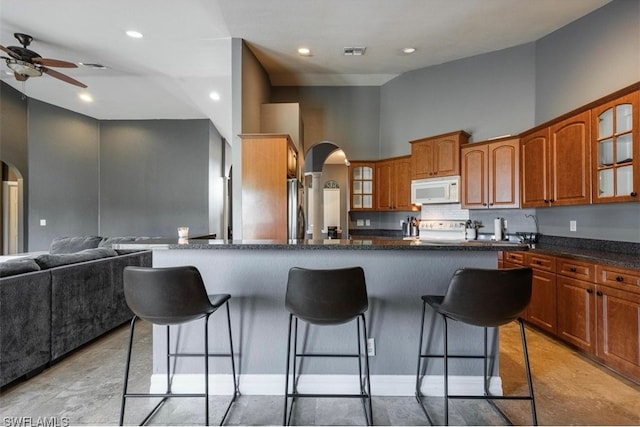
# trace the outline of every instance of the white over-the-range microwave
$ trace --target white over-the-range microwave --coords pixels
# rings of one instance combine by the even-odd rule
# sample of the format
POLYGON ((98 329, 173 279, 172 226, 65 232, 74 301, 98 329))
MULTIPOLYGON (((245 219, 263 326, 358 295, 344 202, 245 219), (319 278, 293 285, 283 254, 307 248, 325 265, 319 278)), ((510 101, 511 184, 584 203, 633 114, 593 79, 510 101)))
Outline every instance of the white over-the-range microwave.
POLYGON ((449 177, 433 178, 417 180, 412 180, 411 185, 411 202, 414 204, 433 204, 456 203, 460 203, 460 176, 447 176, 449 177))

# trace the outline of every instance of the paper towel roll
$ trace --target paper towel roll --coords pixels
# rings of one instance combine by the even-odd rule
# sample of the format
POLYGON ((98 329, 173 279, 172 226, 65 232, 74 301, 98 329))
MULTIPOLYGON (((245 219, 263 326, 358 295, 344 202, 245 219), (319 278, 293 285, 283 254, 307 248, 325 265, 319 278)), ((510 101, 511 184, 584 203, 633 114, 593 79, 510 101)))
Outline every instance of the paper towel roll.
POLYGON ((503 222, 502 218, 496 218, 494 221, 494 240, 499 241, 503 240, 503 222))

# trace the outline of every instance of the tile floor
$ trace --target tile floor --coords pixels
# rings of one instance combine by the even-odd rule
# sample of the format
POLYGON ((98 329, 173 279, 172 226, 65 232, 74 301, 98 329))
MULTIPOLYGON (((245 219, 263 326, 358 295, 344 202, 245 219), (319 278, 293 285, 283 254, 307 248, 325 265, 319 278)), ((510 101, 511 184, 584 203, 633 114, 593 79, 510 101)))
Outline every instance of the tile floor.
MULTIPOLYGON (((32 378, 5 389, 0 395, 0 412, 4 426, 17 425, 9 417, 23 417, 21 422, 56 421, 58 426, 68 421, 72 425, 114 425, 118 423, 121 387, 128 328, 124 326, 83 348, 32 378)), ((540 425, 640 425, 640 387, 597 365, 540 333, 528 330, 530 353, 538 411, 540 425)), ((364 417, 359 399, 308 399, 299 401, 295 408, 294 421, 297 425, 363 425, 364 417)), ((281 396, 240 396, 232 406, 226 425, 282 425, 283 402, 281 396)), ((374 423, 380 425, 427 425, 427 420, 413 397, 373 397, 374 423)), ((518 331, 516 323, 501 329, 501 370, 505 375, 503 387, 506 393, 519 393, 526 385, 522 371, 518 331)), ((203 424, 202 399, 180 399, 169 401, 150 422, 156 425, 182 425, 203 424)), ((505 424, 485 402, 475 401, 452 401, 450 420, 451 425, 500 425, 505 424)), ((148 385, 151 361, 150 327, 141 321, 137 327, 140 332, 147 331, 136 343, 137 361, 132 367, 132 381, 143 392, 148 385)), ((516 424, 531 424, 529 402, 501 402, 500 405, 516 424)), ((153 404, 137 400, 127 406, 126 424, 140 423, 145 410, 153 404)), ((211 400, 211 423, 216 424, 226 403, 221 396, 211 400)), ((435 422, 441 422, 442 398, 430 397, 425 400, 434 413, 435 422)))

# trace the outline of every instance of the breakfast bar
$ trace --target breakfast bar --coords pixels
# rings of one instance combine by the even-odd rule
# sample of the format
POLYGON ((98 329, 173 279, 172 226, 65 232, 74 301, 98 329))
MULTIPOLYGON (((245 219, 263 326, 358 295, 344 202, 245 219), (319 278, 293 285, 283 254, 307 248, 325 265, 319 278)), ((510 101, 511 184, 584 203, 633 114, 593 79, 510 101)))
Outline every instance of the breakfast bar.
MULTIPOLYGON (((367 314, 368 336, 375 341, 374 355, 370 358, 373 395, 414 395, 415 377, 422 305, 421 296, 427 294, 444 294, 454 271, 462 267, 497 268, 497 251, 526 250, 526 245, 504 242, 422 242, 418 240, 382 240, 373 239, 333 240, 249 241, 153 239, 119 246, 120 249, 153 249, 153 267, 192 265, 200 270, 209 293, 229 293, 234 344, 240 391, 244 394, 283 394, 288 316, 284 303, 288 271, 293 266, 322 269, 361 266, 365 272, 369 301, 367 314)), ((343 360, 314 360, 303 367, 300 390, 308 385, 314 389, 352 392, 354 366, 343 360)), ((305 349, 312 351, 344 350, 344 345, 354 344, 355 326, 349 324, 325 328, 303 327, 305 349)), ((469 393, 482 391, 482 364, 465 359, 451 362, 450 389, 469 393)), ((450 329, 451 352, 471 354, 482 352, 482 335, 477 328, 453 324, 450 329)), ((177 362, 173 389, 194 390, 201 384, 196 375, 203 370, 200 361, 186 359, 177 362)), ((154 364, 151 388, 163 389, 165 383, 164 334, 162 328, 154 327, 154 364)), ((181 352, 201 352, 201 325, 195 322, 181 328, 172 345, 181 352)), ((225 395, 233 389, 227 360, 212 362, 212 390, 225 395)), ((442 363, 434 362, 427 366, 421 389, 427 395, 442 395, 442 363)), ((436 352, 442 343, 440 321, 431 315, 427 322, 428 342, 436 352)), ((211 327, 211 350, 221 352, 228 348, 225 328, 211 327)), ((500 394, 501 386, 496 361, 492 375, 491 390, 500 394)), ((497 349, 497 334, 492 333, 492 349, 497 349)), ((217 312, 213 317, 225 315, 217 312)))

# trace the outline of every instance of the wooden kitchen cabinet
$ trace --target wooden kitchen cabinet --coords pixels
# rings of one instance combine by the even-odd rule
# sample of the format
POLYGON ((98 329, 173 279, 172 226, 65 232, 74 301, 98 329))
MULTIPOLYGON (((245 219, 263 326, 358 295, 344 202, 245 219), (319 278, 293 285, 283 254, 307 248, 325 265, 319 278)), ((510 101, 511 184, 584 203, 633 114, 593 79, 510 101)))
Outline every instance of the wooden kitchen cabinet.
POLYGON ((640 381, 640 293, 627 291, 599 284, 596 291, 597 307, 597 330, 598 340, 596 354, 605 364, 624 374, 628 374, 640 381))
POLYGON ((548 127, 539 129, 522 137, 521 154, 522 208, 566 205, 589 204, 591 200, 591 184, 590 139, 591 131, 589 111, 585 111, 555 123, 548 127))
POLYGON ((556 258, 557 273, 558 337, 591 354, 596 354, 596 286, 594 282, 595 268, 594 264, 563 258, 556 258))
POLYGON ((242 152, 242 239, 271 239, 286 240, 288 236, 288 196, 287 179, 294 171, 291 156, 297 153, 291 139, 288 134, 245 134, 241 136, 242 152))
POLYGON ((592 199, 594 203, 639 201, 640 183, 640 131, 639 92, 635 91, 591 109, 592 119, 592 156, 593 166, 592 199))
POLYGON ((377 209, 382 211, 389 210, 399 210, 408 211, 413 210, 410 197, 411 175, 411 156, 404 156, 395 158, 387 159, 375 163, 375 168, 376 174, 375 178, 376 188, 377 209))
POLYGON ((557 335, 557 299, 555 265, 555 258, 550 256, 536 253, 525 252, 525 266, 533 268, 532 290, 532 294, 530 303, 526 310, 525 319, 529 322, 550 333, 557 335))
POLYGON ((437 177, 460 175, 460 147, 468 143, 470 135, 463 131, 457 131, 451 133, 410 141, 411 147, 411 179, 421 179, 437 177))
POLYGON ((355 211, 373 211, 376 209, 375 188, 376 162, 360 161, 352 161, 349 166, 350 186, 350 210, 355 211))
POLYGON ((461 165, 462 207, 467 209, 518 208, 520 204, 520 143, 518 138, 507 138, 489 143, 478 143, 470 144, 461 148, 461 165))

